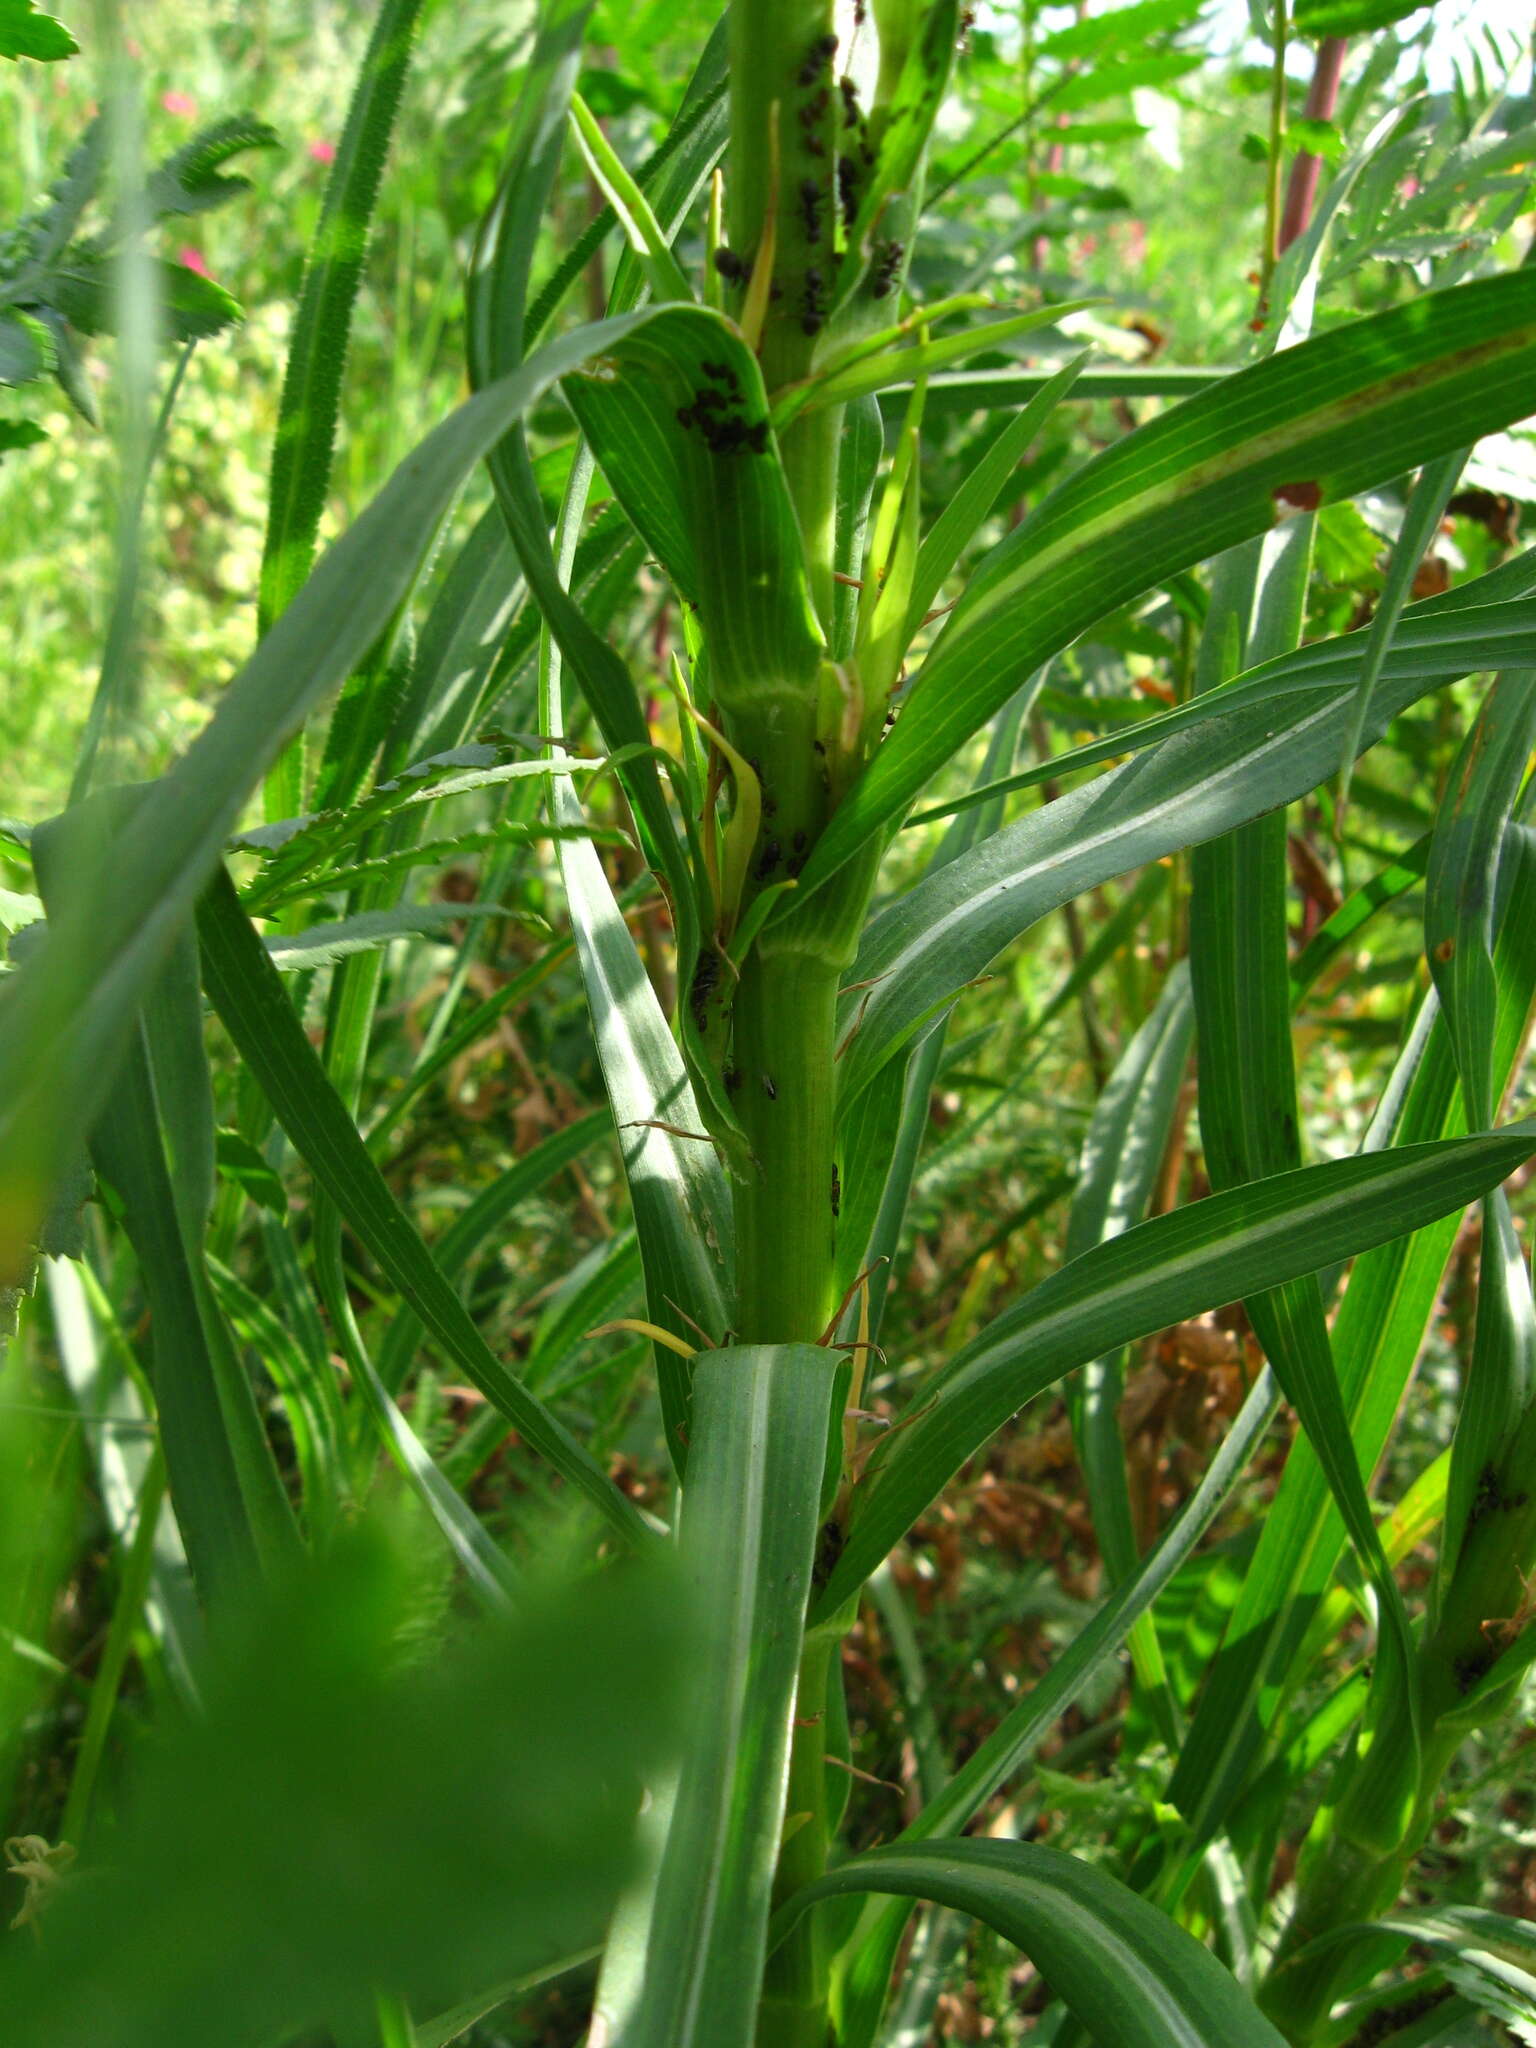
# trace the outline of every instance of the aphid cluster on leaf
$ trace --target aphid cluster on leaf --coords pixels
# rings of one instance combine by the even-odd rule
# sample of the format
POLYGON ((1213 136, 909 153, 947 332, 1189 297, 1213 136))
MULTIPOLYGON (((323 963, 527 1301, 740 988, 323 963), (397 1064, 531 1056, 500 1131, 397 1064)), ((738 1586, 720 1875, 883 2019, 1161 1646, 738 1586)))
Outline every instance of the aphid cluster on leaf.
POLYGON ((685 429, 697 428, 712 454, 765 453, 768 445, 768 419, 748 423, 739 412, 742 400, 739 378, 728 363, 704 361, 700 366, 708 381, 696 390, 691 404, 678 408, 676 418, 685 429))

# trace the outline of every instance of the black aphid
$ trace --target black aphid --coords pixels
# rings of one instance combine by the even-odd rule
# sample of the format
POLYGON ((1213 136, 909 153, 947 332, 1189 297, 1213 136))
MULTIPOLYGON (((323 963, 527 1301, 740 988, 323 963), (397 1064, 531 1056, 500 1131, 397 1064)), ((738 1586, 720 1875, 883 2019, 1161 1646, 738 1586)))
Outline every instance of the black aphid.
POLYGON ((800 184, 798 196, 801 220, 807 241, 815 244, 820 238, 823 195, 815 180, 808 178, 800 184))
POLYGON ((858 168, 853 159, 845 155, 839 158, 836 169, 837 186, 839 203, 845 226, 851 229, 857 218, 860 189, 860 178, 858 168))
POLYGON ((826 313, 825 282, 823 274, 819 268, 812 266, 804 272, 801 326, 806 335, 813 335, 819 331, 824 322, 826 313))
POLYGON ((873 275, 872 296, 877 299, 887 297, 893 288, 904 254, 904 245, 900 240, 891 239, 881 244, 876 258, 873 275))
POLYGON ((690 1005, 697 1025, 703 1030, 709 1000, 718 983, 720 968, 719 957, 711 948, 700 952, 691 982, 689 997, 690 1005))

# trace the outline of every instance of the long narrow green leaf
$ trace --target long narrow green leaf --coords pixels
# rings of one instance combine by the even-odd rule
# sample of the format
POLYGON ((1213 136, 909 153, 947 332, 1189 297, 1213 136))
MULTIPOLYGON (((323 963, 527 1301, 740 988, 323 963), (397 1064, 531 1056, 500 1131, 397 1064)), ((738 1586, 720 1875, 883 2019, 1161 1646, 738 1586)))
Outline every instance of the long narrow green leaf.
POLYGON ((1086 353, 1071 360, 1045 382, 1018 414, 999 429, 970 473, 923 538, 918 554, 904 637, 909 645, 970 540, 992 511, 1004 487, 1033 439, 1061 402, 1068 397, 1086 368, 1086 353))
POLYGON ((1440 528, 1445 509, 1471 451, 1462 447, 1424 467, 1405 511, 1403 525, 1392 550, 1385 585, 1369 624, 1369 647, 1356 688, 1355 708, 1344 741, 1338 801, 1341 814, 1347 799, 1349 785, 1371 696, 1424 556, 1440 528))
MULTIPOLYGON (((862 1093, 852 1096, 852 1108, 841 1120, 845 1183, 850 1197, 848 1221, 839 1228, 839 1282, 845 1291, 860 1273, 869 1271, 868 1301, 871 1337, 878 1337, 894 1261, 929 1118, 930 1096, 945 1046, 947 1018, 932 1023, 906 1063, 905 1076, 893 1062, 876 1083, 883 1102, 874 1106, 875 1127, 867 1137, 861 1127, 871 1110, 862 1093), (890 1131, 890 1142, 882 1145, 874 1137, 874 1130, 890 1131)), ((983 768, 984 780, 1013 760, 1021 732, 1044 678, 1037 675, 1020 690, 994 723, 983 768)), ((976 808, 947 830, 929 865, 934 872, 956 859, 996 824, 996 810, 976 808)), ((856 1334, 852 1309, 843 1335, 849 1341, 856 1334)))
POLYGON ((654 294, 660 300, 691 301, 693 293, 641 188, 617 154, 597 120, 578 92, 571 95, 571 121, 584 159, 626 235, 632 250, 643 260, 654 294))
MULTIPOLYGON (((1468 1120, 1484 1118, 1493 1103, 1499 989, 1494 954, 1498 874, 1506 826, 1519 795, 1536 737, 1536 670, 1502 675, 1489 693, 1453 767, 1431 843, 1425 895, 1425 950, 1452 1040, 1468 1120)), ((1440 1571, 1441 1590, 1449 1585, 1474 1501, 1487 1470, 1497 1471, 1536 1381, 1536 1305, 1506 1196, 1495 1191, 1485 1205, 1475 1338, 1455 1434, 1440 1571)))
MULTIPOLYGON (((1049 910, 1107 879, 1238 825, 1314 788, 1334 773, 1349 699, 1333 688, 1289 696, 1283 718, 1275 705, 1255 704, 1187 731, 1002 829, 941 872, 927 878, 872 921, 849 981, 874 985, 845 1006, 846 1029, 859 1024, 842 1062, 841 1088, 850 1097, 926 1018, 984 970, 1003 947, 1049 910)), ((1432 685, 1421 679, 1383 677, 1373 697, 1367 742, 1432 685)), ((1521 585, 1536 563, 1516 565, 1521 585)))
MULTIPOLYGON (((727 18, 722 15, 710 34, 676 116, 663 141, 634 175, 669 239, 676 238, 725 148, 728 123, 726 68, 728 41, 727 18)), ((570 247, 528 311, 524 326, 524 346, 531 346, 618 223, 612 208, 606 205, 570 247)), ((617 267, 609 312, 626 312, 640 302, 646 273, 635 252, 626 248, 617 267)))
POLYGON ((590 352, 600 351, 628 327, 621 321, 583 329, 552 343, 521 370, 466 402, 421 445, 322 562, 221 698, 215 715, 112 846, 95 881, 54 925, 41 955, 8 983, 0 1007, 0 1150, 6 1160, 7 1196, 0 1225, 0 1285, 19 1279, 59 1161, 88 1126, 105 1097, 138 999, 213 869, 244 802, 310 707, 341 682, 385 626, 466 475, 533 402, 590 352))
MULTIPOLYGON (((1354 691, 1370 651, 1370 632, 1362 630, 1285 652, 1170 711, 1148 715, 1106 737, 1088 741, 959 797, 921 810, 909 822, 916 826, 1012 791, 1028 789, 1080 769, 1153 746, 1174 735, 1226 717, 1247 705, 1269 705, 1285 715, 1294 694, 1326 687, 1354 691)), ((1413 676, 1446 681, 1471 673, 1519 664, 1532 632, 1532 607, 1524 597, 1482 605, 1483 578, 1444 597, 1410 609, 1384 657, 1384 675, 1394 683, 1413 676)), ((1510 564, 1496 575, 1526 579, 1530 571, 1510 564)))
POLYGON ((1398 899, 1422 881, 1427 867, 1430 840, 1427 834, 1365 882, 1356 887, 1314 933, 1292 960, 1291 983, 1293 1005, 1310 993, 1334 959, 1379 909, 1398 899))
MULTIPOLYGON (((281 1479, 203 1262, 214 1184, 214 1118, 193 937, 185 930, 148 988, 133 1024, 128 1060, 90 1141, 97 1168, 118 1194, 150 1309, 156 1406, 173 1505, 203 1599, 216 1601, 249 1586, 254 1567, 273 1568, 291 1557, 298 1537, 281 1479)), ((102 840, 125 828, 143 802, 143 791, 113 791, 85 801, 33 833, 32 848, 40 887, 51 914, 62 916, 91 867, 102 840)))
POLYGON ((171 1499, 202 1600, 216 1603, 248 1586, 262 1555, 234 1441, 238 1430, 245 1444, 255 1446, 254 1409, 231 1427, 207 1323, 200 1310, 199 1289, 178 1218, 173 1182, 166 1165, 147 1052, 140 1037, 132 1047, 111 1106, 96 1126, 91 1149, 99 1171, 121 1202, 124 1226, 136 1255, 152 1320, 155 1409, 167 1463, 171 1499))
MULTIPOLYGON (((446 1280, 455 1281, 491 1234, 501 1229, 515 1208, 588 1150, 612 1126, 609 1116, 599 1109, 568 1124, 521 1155, 478 1194, 433 1248, 434 1261, 446 1280)), ((417 1319, 407 1311, 394 1318, 379 1355, 379 1371, 386 1387, 397 1388, 405 1376, 421 1328, 417 1319)))
MULTIPOLYGON (((734 1300, 734 1241, 730 1198, 723 1171, 706 1134, 688 1073, 593 847, 578 837, 560 842, 561 871, 609 1100, 624 1140, 623 1159, 645 1268, 650 1319, 692 1347, 701 1331, 724 1343, 734 1300)), ((576 462, 559 529, 560 560, 531 540, 530 577, 570 611, 563 589, 592 462, 584 450, 576 462)), ((686 1465, 689 1436, 689 1371, 671 1347, 656 1346, 654 1354, 669 1457, 680 1476, 686 1465)), ((580 638, 559 644, 548 629, 541 648, 540 718, 547 732, 563 729, 563 658, 568 644, 585 651, 590 637, 584 624, 580 638)), ((690 975, 698 941, 689 893, 676 897, 680 970, 690 975)), ((575 826, 582 821, 568 782, 552 773, 548 806, 557 823, 575 826)), ((685 1004, 685 1031, 693 1018, 685 1004)))
MULTIPOLYGON (((935 413, 998 412, 1027 405, 1058 372, 1046 367, 1022 366, 941 373, 930 380, 928 408, 935 413)), ((1236 374, 1228 368, 1166 365, 1148 367, 1093 363, 1081 371, 1077 396, 1081 400, 1169 397, 1182 399, 1204 391, 1236 374)), ((909 387, 895 384, 881 394, 882 408, 896 413, 904 406, 909 387)))
MULTIPOLYGON (((1191 1854, 1214 1835, 1242 1786, 1283 1697, 1306 1675, 1293 1668, 1346 1538, 1311 1446, 1304 1438, 1294 1445, 1169 1787, 1189 1823, 1191 1854)), ((1333 1347, 1360 1469, 1373 1471, 1397 1416, 1460 1220, 1452 1215, 1368 1253, 1354 1265, 1333 1329, 1333 1347)), ((1367 1137, 1367 1147, 1403 1146, 1458 1135, 1467 1128, 1446 1027, 1433 997, 1423 1008, 1367 1137)), ((1499 1074, 1506 1074, 1517 1055, 1536 988, 1536 843, 1514 827, 1507 837, 1499 929, 1499 1074)))
POLYGON ((1503 1132, 1346 1158, 1251 1183, 1141 1225, 1086 1251, 997 1319, 948 1364, 925 1399, 881 1441, 857 1495, 845 1548, 822 1596, 822 1611, 833 1612, 863 1581, 958 1468, 1025 1402, 1088 1359, 1238 1297, 1248 1296, 1408 1232, 1488 1191, 1536 1150, 1536 1124, 1514 1124, 1503 1132))
MULTIPOLYGON (((1141 1221, 1161 1166, 1180 1097, 1192 1039, 1193 1017, 1187 973, 1176 968, 1148 1020, 1134 1036, 1096 1104, 1080 1158, 1078 1184, 1067 1220, 1065 1250, 1068 1260, 1141 1221)), ((1119 1407, 1124 1393, 1124 1353, 1117 1351, 1087 1363, 1069 1387, 1069 1409, 1095 1530, 1108 1575, 1114 1583, 1132 1576, 1140 1560, 1119 1407)), ((1138 1679, 1158 1705, 1166 1738, 1176 1739, 1175 1712, 1155 1634, 1149 1624, 1138 1624, 1130 1638, 1138 1679)))
MULTIPOLYGON (((1132 1630, 1180 1569, 1215 1518, 1264 1435, 1279 1402, 1272 1374, 1262 1372, 1196 1490, 1144 1559, 1134 1577, 1121 1583, 1043 1677, 1014 1705, 943 1790, 926 1804, 903 1840, 958 1835, 992 1795, 1018 1777, 1066 1709, 1116 1655, 1132 1630)), ((845 2048, 872 2048, 907 1913, 903 1906, 885 1909, 843 1958, 837 2001, 845 2048)))
POLYGON ((1145 2048, 1284 2048, 1283 2038, 1250 2002, 1216 1958, 1175 1922, 1116 1880, 1063 1852, 1031 1843, 970 1838, 873 1849, 851 1859, 788 1902, 774 1924, 780 1935, 817 1900, 865 1890, 936 1901, 981 1919, 1028 1955, 1052 1989, 1098 2041, 1145 2048))
POLYGON ((984 723, 1018 681, 1110 609, 1192 563, 1272 526, 1289 508, 1341 499, 1524 416, 1536 367, 1536 274, 1524 271, 1424 297, 1273 356, 1182 405, 1099 456, 1061 488, 983 563, 915 683, 898 724, 837 813, 801 879, 807 889, 822 881, 898 817, 934 772, 984 723))
POLYGON ((782 1827, 804 1615, 811 1582, 837 1355, 818 1346, 746 1346, 701 1356, 695 1369, 692 1437, 678 1544, 683 1573, 704 1630, 704 1670, 670 1812, 641 1960, 621 1953, 599 1987, 598 2016, 624 2048, 751 2048, 762 1976, 770 1893, 782 1827))
POLYGON ((650 1541, 648 1525, 596 1462, 491 1351, 389 1189, 329 1080, 226 875, 218 877, 197 910, 206 987, 226 1027, 295 1147, 362 1243, 448 1356, 511 1421, 525 1440, 596 1507, 616 1532, 630 1545, 650 1541))
MULTIPOLYGON (((309 575, 331 474, 340 394, 354 307, 361 283, 371 221, 424 0, 383 0, 369 41, 330 174, 296 316, 280 400, 258 600, 258 635, 265 636, 309 575)), ((303 807, 302 756, 295 750, 283 756, 283 768, 268 793, 268 818, 286 817, 303 807)))
MULTIPOLYGON (((1200 1039, 1199 1098, 1202 1141, 1213 1188, 1226 1188, 1297 1168, 1302 1160, 1289 1001, 1287 819, 1282 808, 1196 848, 1191 862, 1190 967, 1200 1039)), ((1346 1825, 1390 1848, 1407 1829, 1418 1793, 1419 1742, 1412 1645, 1406 1609, 1376 1533, 1338 1382, 1318 1279, 1307 1274, 1244 1302, 1258 1338, 1317 1455, 1378 1601, 1378 1665, 1362 1742, 1373 1751, 1369 1773, 1357 1776, 1346 1825)), ((1209 689, 1229 665, 1225 644, 1230 630, 1239 660, 1292 648, 1301 640, 1312 554, 1312 519, 1305 514, 1258 542, 1228 554, 1219 566, 1196 681, 1209 689)))

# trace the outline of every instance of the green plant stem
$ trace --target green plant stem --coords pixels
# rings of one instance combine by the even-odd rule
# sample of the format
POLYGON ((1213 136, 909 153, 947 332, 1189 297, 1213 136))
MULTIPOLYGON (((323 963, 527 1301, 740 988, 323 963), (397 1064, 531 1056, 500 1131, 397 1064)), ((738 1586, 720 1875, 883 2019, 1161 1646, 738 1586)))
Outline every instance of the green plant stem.
MULTIPOLYGON (((826 1706, 829 1678, 840 1640, 829 1631, 808 1639, 801 1664, 785 1811, 785 1837, 774 1882, 775 1906, 824 1873, 830 1834, 826 1784, 826 1706)), ((817 1912, 804 1915, 768 1962, 757 2036, 757 2048, 825 2048, 828 2030, 827 1999, 830 1961, 817 1912)))
POLYGON ((818 953, 790 949, 765 951, 760 943, 745 963, 735 1006, 735 1060, 740 1083, 736 1099, 759 1169, 737 1192, 738 1336, 747 1343, 817 1341, 832 1314, 834 1227, 831 1206, 834 1094, 834 1038, 838 967, 818 953))
POLYGON ((1316 1834, 1305 1852, 1296 1905, 1273 1970, 1259 1993, 1260 2008, 1297 2048, 1307 2048, 1358 1968, 1358 1957, 1342 1944, 1286 1965, 1287 1952, 1295 1954, 1317 1935, 1381 1912, 1397 1896, 1410 1856, 1401 1851, 1387 1859, 1342 1839, 1330 1829, 1325 1836, 1316 1834))
MULTIPOLYGON (((769 392, 802 380, 811 368, 821 328, 815 310, 830 288, 834 270, 830 225, 837 216, 834 56, 815 53, 834 34, 832 0, 736 0, 731 9, 731 151, 727 189, 731 248, 744 259, 756 254, 772 224, 774 293, 763 326, 760 355, 769 392)), ((842 407, 829 407, 803 415, 780 436, 780 450, 801 525, 814 602, 825 626, 832 620, 836 476, 842 407)))

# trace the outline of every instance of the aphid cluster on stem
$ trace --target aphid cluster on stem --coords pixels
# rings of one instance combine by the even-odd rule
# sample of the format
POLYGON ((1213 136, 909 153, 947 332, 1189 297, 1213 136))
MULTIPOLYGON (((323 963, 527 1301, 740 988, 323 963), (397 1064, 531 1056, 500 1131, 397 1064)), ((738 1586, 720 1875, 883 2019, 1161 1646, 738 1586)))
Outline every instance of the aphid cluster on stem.
POLYGON ((719 275, 731 284, 743 284, 750 275, 751 263, 723 243, 714 252, 714 266, 719 275))
POLYGON ((816 244, 821 239, 823 194, 815 179, 808 178, 801 182, 798 193, 800 219, 807 243, 816 244))
POLYGON ((676 418, 685 429, 697 428, 712 454, 729 456, 745 452, 762 455, 768 447, 768 419, 746 422, 741 413, 742 394, 739 379, 729 363, 705 361, 699 365, 708 381, 696 391, 691 404, 677 409, 676 418))
POLYGON ((820 331, 826 316, 826 288, 823 273, 813 265, 804 272, 801 327, 806 336, 813 336, 820 331))
POLYGON ((1468 1529, 1472 1528, 1492 1513, 1519 1508, 1525 1505, 1528 1497, 1524 1492, 1512 1495, 1505 1492, 1495 1467, 1491 1461, 1483 1466, 1479 1473, 1468 1513, 1468 1529))
POLYGON ((841 1184, 838 1167, 834 1161, 831 1170, 831 1211, 835 1221, 840 1215, 841 1184))
POLYGON ((817 1552, 813 1568, 813 1583, 818 1587, 824 1586, 829 1582, 845 1548, 846 1539, 840 1525, 830 1520, 822 1529, 818 1537, 817 1552))
POLYGON ((711 948, 706 947, 699 955, 694 971, 689 992, 689 1003, 695 1022, 701 1033, 705 1030, 709 1002, 718 984, 720 969, 719 955, 711 948))
POLYGON ((861 186, 860 169, 852 157, 846 154, 839 157, 836 172, 839 207, 845 228, 851 231, 857 220, 861 186))
POLYGON ((804 89, 815 85, 819 77, 828 71, 838 46, 838 39, 835 34, 827 33, 814 40, 797 70, 797 83, 804 89))
POLYGON ((830 88, 824 84, 798 109, 797 120, 802 130, 802 145, 809 154, 816 157, 824 157, 826 153, 825 142, 818 131, 827 112, 830 101, 830 88))
POLYGON ((1459 1691, 1466 1696, 1497 1661, 1498 1652, 1490 1646, 1471 1651, 1455 1659, 1453 1667, 1455 1680, 1459 1691))

